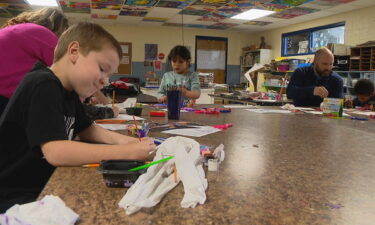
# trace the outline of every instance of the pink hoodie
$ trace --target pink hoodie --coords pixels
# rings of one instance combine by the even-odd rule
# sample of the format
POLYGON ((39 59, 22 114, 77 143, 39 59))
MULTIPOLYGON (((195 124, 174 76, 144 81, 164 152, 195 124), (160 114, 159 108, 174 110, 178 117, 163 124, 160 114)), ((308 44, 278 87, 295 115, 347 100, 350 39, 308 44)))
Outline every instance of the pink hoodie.
POLYGON ((24 23, 15 25, 0 29, 0 95, 10 98, 20 82, 24 77, 32 68, 36 61, 40 61, 48 66, 52 65, 54 50, 57 44, 58 38, 54 33, 47 28, 43 26, 31 23, 24 23))

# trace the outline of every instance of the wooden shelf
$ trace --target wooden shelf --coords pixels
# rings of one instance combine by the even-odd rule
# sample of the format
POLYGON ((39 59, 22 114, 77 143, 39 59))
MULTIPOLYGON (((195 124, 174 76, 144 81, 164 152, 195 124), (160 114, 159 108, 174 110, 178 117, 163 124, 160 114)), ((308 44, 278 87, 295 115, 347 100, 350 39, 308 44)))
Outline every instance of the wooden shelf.
POLYGON ((372 47, 357 47, 351 48, 350 61, 350 71, 374 71, 375 69, 375 46, 370 46, 372 47))

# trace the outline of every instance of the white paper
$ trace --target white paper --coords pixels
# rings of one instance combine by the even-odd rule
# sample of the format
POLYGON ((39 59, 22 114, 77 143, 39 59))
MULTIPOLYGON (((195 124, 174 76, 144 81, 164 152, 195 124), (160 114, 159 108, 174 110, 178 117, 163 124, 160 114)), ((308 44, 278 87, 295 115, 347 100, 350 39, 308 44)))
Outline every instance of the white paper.
POLYGON ((358 111, 350 111, 350 113, 361 115, 367 115, 365 116, 375 115, 375 112, 371 111, 360 111, 356 110, 358 111))
MULTIPOLYGON (((180 112, 189 112, 189 111, 182 109, 181 108, 180 112)), ((168 109, 162 109, 162 111, 168 111, 168 109)))
POLYGON ((306 111, 306 113, 308 113, 317 115, 321 115, 324 113, 321 111, 306 111))
POLYGON ((124 54, 128 54, 129 53, 128 50, 128 45, 121 45, 122 53, 124 54))
MULTIPOLYGON (((117 118, 111 118, 114 120, 124 120, 133 121, 133 115, 124 114, 120 114, 117 118)), ((135 116, 135 119, 138 120, 146 120, 143 118, 135 116)))
POLYGON ((291 113, 291 111, 287 110, 283 110, 267 109, 244 109, 251 112, 260 113, 280 113, 284 114, 291 113))
POLYGON ((165 131, 161 132, 164 133, 173 134, 186 136, 197 137, 201 137, 210 134, 215 133, 222 130, 209 126, 197 126, 194 128, 175 129, 165 131))
POLYGON ((123 130, 127 129, 128 125, 124 124, 95 124, 97 125, 108 130, 114 130, 112 131, 119 130, 123 130))
POLYGON ((255 99, 252 101, 257 102, 276 102, 276 100, 268 99, 255 99))
POLYGON ((239 108, 259 108, 255 105, 224 105, 224 108, 234 108, 232 109, 239 108))
POLYGON ((198 60, 197 65, 197 69, 220 69, 225 70, 225 66, 226 66, 225 62, 226 56, 225 51, 221 50, 197 50, 198 60))

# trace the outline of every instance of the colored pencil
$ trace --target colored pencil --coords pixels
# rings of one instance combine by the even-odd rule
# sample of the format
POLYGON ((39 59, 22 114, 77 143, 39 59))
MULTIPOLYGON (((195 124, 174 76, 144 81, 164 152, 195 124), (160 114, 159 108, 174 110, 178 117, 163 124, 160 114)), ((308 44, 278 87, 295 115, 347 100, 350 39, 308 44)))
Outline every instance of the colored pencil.
POLYGON ((115 92, 113 89, 112 96, 112 107, 114 107, 115 99, 115 92))
POLYGON ((141 141, 141 139, 138 127, 136 120, 134 115, 133 114, 133 118, 137 133, 140 143, 141 141))
POLYGON ((100 164, 98 163, 91 163, 93 164, 88 164, 82 165, 82 167, 87 168, 94 168, 99 167, 100 164))
POLYGON ((177 183, 177 171, 176 164, 174 164, 174 169, 173 167, 174 171, 174 183, 177 183))
POLYGON ((119 120, 107 119, 104 119, 100 120, 96 120, 94 121, 98 124, 123 124, 128 121, 126 120, 119 120))
POLYGON ((167 161, 173 158, 174 158, 174 156, 170 156, 166 158, 163 158, 163 159, 153 162, 151 162, 151 163, 136 167, 129 170, 130 171, 137 171, 142 169, 147 168, 153 165, 159 164, 159 163, 167 161))

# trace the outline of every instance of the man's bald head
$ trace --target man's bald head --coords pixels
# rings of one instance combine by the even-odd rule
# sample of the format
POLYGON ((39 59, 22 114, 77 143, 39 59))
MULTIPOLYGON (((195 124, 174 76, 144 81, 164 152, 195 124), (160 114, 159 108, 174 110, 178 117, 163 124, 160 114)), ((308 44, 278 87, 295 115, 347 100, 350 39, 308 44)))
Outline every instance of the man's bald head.
POLYGON ((332 56, 333 58, 333 53, 327 48, 322 48, 318 50, 317 50, 314 57, 314 62, 324 56, 332 56))
POLYGON ((317 51, 316 51, 314 59, 314 66, 315 72, 319 75, 324 76, 328 76, 331 74, 333 66, 334 61, 334 57, 332 53, 329 49, 325 48, 322 48, 317 51))

